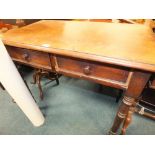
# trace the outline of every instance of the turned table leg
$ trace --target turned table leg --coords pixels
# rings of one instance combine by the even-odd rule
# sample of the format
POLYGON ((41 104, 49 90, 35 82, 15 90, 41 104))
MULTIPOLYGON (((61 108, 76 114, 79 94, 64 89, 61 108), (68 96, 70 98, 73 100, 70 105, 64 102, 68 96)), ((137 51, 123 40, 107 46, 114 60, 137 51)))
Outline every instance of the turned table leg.
POLYGON ((135 99, 125 96, 124 97, 118 111, 114 121, 114 123, 110 132, 108 133, 111 134, 116 134, 116 133, 120 126, 126 118, 128 113, 129 113, 129 109, 132 105, 132 103, 134 100, 135 99))
POLYGON ((135 71, 132 76, 127 89, 125 93, 122 101, 117 113, 112 127, 110 131, 109 130, 109 134, 116 134, 118 130, 122 124, 124 122, 122 130, 122 134, 124 134, 126 131, 126 129, 131 122, 132 113, 134 112, 130 111, 132 107, 135 107, 142 92, 149 79, 151 75, 150 73, 145 72, 141 72, 135 71))
MULTIPOLYGON (((134 111, 135 107, 131 106, 133 107, 130 107, 126 117, 123 123, 122 129, 121 130, 121 134, 124 135, 125 135, 126 131, 126 130, 132 121, 132 114, 133 114, 135 110, 134 111)), ((137 103, 135 105, 138 103, 134 102, 137 103)))

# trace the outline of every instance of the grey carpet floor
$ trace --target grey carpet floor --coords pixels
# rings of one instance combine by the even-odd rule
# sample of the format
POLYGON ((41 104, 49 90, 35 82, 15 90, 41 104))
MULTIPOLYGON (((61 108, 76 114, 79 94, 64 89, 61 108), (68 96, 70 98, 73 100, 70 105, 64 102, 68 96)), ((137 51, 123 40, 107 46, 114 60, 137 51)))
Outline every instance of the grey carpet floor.
MULTIPOLYGON (((34 127, 15 103, 13 103, 11 98, 7 92, 0 90, 0 134, 3 135, 42 135, 105 135, 109 132, 108 131, 112 125, 119 103, 115 103, 115 95, 118 90, 103 87, 102 91, 99 90, 99 85, 92 82, 67 77, 63 76, 60 79, 60 85, 56 85, 55 81, 51 83, 46 84, 48 80, 44 79, 42 82, 44 94, 44 99, 42 102, 39 98, 38 89, 36 85, 33 85, 29 82, 32 81, 32 70, 25 71, 25 78, 41 110, 45 116, 46 120, 44 125, 40 127, 34 127)), ((132 122, 127 131, 126 135, 148 135, 155 134, 155 121, 136 114, 134 114, 132 122)))

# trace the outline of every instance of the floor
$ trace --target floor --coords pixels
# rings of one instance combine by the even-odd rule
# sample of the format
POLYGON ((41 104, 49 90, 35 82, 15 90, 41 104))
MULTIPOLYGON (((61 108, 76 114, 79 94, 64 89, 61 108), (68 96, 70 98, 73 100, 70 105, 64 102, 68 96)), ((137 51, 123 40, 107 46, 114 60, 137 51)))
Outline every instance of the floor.
MULTIPOLYGON (((3 135, 50 135, 106 135, 112 125, 119 103, 115 103, 115 97, 118 90, 110 88, 103 87, 102 91, 100 90, 100 86, 92 82, 62 76, 60 79, 60 85, 56 85, 55 81, 51 83, 45 84, 49 81, 45 79, 42 82, 44 94, 44 99, 42 102, 39 98, 38 89, 36 85, 31 85, 33 71, 27 67, 25 73, 25 78, 41 110, 45 116, 46 120, 44 125, 40 127, 34 127, 25 116, 15 103, 13 103, 11 98, 6 91, 0 90, 0 134, 3 135)), ((126 135, 148 135, 155 134, 155 123, 153 120, 134 114, 132 123, 128 129, 126 135)))

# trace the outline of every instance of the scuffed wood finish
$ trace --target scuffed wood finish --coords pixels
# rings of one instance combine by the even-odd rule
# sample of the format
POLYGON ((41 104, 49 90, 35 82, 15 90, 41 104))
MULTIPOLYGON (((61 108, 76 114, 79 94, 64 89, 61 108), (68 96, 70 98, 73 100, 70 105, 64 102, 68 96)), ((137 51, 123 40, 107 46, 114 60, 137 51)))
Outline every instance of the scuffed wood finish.
POLYGON ((11 30, 6 33, 3 37, 3 42, 8 45, 31 49, 44 51, 46 52, 58 54, 75 57, 92 60, 99 62, 103 62, 120 65, 128 67, 136 68, 144 70, 155 71, 155 40, 154 35, 151 29, 144 25, 136 24, 106 23, 102 22, 76 21, 65 21, 43 20, 16 30, 11 30))

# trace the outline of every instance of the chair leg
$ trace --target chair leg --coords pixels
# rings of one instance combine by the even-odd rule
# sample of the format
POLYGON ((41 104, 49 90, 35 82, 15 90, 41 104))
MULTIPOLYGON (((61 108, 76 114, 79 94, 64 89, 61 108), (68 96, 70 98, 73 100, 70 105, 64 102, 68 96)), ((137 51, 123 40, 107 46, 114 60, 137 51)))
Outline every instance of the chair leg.
POLYGON ((43 93, 41 83, 41 75, 39 73, 36 78, 37 80, 37 84, 39 89, 40 99, 43 100, 43 93))
POLYGON ((35 73, 33 75, 33 82, 30 83, 32 84, 36 84, 37 78, 36 80, 38 72, 36 70, 35 73))
POLYGON ((49 73, 47 76, 48 79, 52 81, 51 82, 55 80, 56 80, 57 85, 59 85, 59 77, 57 73, 49 73))
POLYGON ((48 83, 54 81, 55 79, 58 86, 59 84, 59 78, 58 80, 59 77, 57 73, 50 72, 42 70, 43 69, 39 69, 34 71, 36 72, 33 74, 33 82, 30 83, 35 84, 37 84, 39 89, 40 99, 43 100, 44 96, 43 97, 43 92, 41 84, 41 80, 43 76, 44 77, 50 80, 48 83))

